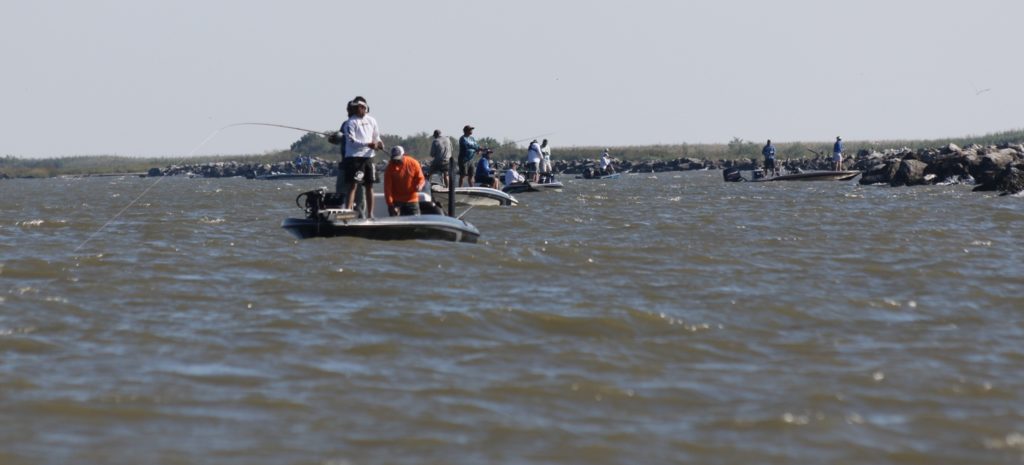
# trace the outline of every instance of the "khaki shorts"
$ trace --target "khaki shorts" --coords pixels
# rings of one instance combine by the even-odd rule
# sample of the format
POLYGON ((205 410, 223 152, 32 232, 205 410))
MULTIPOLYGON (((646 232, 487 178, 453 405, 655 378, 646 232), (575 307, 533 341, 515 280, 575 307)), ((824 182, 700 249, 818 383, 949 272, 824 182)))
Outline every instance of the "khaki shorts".
POLYGON ((432 174, 438 173, 441 174, 447 174, 449 170, 449 164, 447 160, 433 159, 429 167, 429 173, 432 174))

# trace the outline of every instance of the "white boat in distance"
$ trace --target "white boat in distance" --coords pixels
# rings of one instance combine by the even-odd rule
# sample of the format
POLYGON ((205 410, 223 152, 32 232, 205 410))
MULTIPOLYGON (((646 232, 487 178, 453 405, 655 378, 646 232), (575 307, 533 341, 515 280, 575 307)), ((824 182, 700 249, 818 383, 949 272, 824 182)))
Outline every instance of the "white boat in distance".
MULTIPOLYGON (((455 187, 455 197, 456 205, 461 206, 513 206, 518 204, 518 200, 510 194, 496 189, 484 187, 455 187)), ((448 188, 437 184, 431 184, 431 193, 434 199, 442 205, 447 205, 448 197, 448 188)))

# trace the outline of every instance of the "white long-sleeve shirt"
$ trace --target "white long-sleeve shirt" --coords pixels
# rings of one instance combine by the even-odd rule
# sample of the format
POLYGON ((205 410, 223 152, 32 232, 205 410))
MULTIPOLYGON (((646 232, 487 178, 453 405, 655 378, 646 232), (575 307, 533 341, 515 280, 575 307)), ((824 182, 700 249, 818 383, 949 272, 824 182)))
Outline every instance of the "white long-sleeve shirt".
POLYGON ((510 168, 505 172, 504 181, 504 185, 509 185, 517 182, 521 182, 526 179, 518 173, 514 168, 510 168))
POLYGON ((355 157, 372 158, 375 154, 374 150, 369 147, 370 144, 382 141, 377 122, 372 116, 367 115, 361 118, 357 116, 350 117, 343 126, 345 130, 345 157, 355 157))

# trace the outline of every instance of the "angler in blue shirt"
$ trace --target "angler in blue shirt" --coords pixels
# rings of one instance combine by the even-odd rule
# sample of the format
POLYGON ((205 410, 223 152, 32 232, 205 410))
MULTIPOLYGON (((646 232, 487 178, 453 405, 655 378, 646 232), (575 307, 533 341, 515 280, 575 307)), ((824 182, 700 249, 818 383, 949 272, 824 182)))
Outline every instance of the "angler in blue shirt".
POLYGON ((476 140, 472 135, 475 128, 467 124, 463 129, 464 134, 459 141, 458 170, 459 174, 459 187, 463 187, 463 180, 468 177, 467 182, 468 186, 472 187, 474 177, 472 160, 478 148, 478 144, 476 140))
POLYGON ((833 153, 834 171, 843 171, 843 146, 841 137, 837 136, 834 145, 833 149, 833 153))
POLYGON ((775 176, 779 175, 779 170, 776 164, 775 156, 777 151, 769 138, 762 150, 762 154, 764 157, 764 167, 766 175, 770 173, 775 176))
POLYGON ((483 187, 498 188, 498 182, 490 164, 490 158, 491 150, 485 149, 481 151, 481 157, 477 164, 475 175, 475 181, 477 185, 483 187))

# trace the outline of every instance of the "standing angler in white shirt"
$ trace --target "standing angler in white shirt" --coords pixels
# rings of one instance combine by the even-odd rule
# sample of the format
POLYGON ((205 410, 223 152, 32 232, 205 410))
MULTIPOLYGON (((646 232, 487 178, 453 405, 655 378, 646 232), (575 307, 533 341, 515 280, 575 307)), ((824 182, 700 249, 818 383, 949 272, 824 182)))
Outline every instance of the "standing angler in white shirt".
POLYGON ((615 170, 612 164, 612 160, 609 154, 609 150, 606 148, 602 155, 600 162, 601 175, 607 175, 614 174, 615 170))
POLYGON ((553 170, 551 159, 551 149, 547 139, 543 139, 540 147, 542 156, 540 171, 546 175, 550 175, 553 170))
POLYGON ((374 149, 382 150, 384 148, 377 122, 373 117, 367 114, 368 108, 365 102, 359 101, 353 101, 356 113, 345 122, 345 153, 343 163, 346 179, 350 184, 346 208, 352 209, 356 190, 359 184, 364 185, 366 197, 366 217, 373 218, 374 204, 372 186, 375 181, 375 171, 372 159, 375 154, 374 149))
POLYGON ((527 162, 527 171, 530 177, 531 182, 538 182, 539 178, 539 174, 542 156, 540 147, 537 140, 533 140, 528 147, 527 162))

